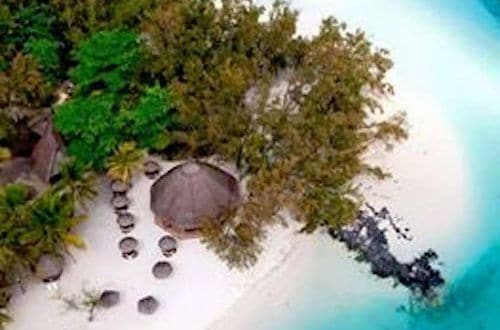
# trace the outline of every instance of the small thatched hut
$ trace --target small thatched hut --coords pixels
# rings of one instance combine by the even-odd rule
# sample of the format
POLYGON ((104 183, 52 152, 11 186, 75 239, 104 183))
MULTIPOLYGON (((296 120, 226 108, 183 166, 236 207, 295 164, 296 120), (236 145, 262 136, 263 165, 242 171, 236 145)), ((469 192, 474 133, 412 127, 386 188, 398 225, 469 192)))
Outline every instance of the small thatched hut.
POLYGON ((32 163, 29 158, 21 157, 16 157, 9 160, 0 166, 0 187, 9 183, 13 183, 24 175, 26 175, 31 172, 32 167, 32 163))
POLYGON ((31 183, 35 183, 35 178, 39 189, 44 188, 58 172, 60 163, 63 157, 63 142, 61 137, 54 131, 52 121, 50 115, 45 115, 30 123, 32 131, 40 136, 34 145, 29 157, 17 155, 12 159, 3 163, 0 167, 0 185, 21 181, 25 179, 31 183))
POLYGON ((155 221, 161 227, 182 238, 196 237, 203 221, 208 218, 216 221, 227 211, 237 206, 240 200, 240 194, 238 181, 232 175, 221 169, 207 163, 195 161, 189 161, 171 169, 154 183, 151 189, 151 207, 156 217, 155 221))
POLYGON ((57 173, 59 164, 63 156, 62 152, 63 146, 63 142, 60 136, 53 130, 51 118, 46 120, 43 126, 43 133, 35 146, 31 155, 32 165, 33 163, 32 171, 44 182, 48 183, 53 176, 57 173))

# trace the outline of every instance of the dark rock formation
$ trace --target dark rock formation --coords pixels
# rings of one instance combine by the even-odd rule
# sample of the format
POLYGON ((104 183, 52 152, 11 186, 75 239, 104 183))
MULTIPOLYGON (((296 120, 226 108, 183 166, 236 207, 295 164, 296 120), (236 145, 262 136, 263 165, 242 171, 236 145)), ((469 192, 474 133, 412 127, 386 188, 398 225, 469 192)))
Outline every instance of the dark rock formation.
POLYGON ((355 251, 359 254, 358 259, 366 262, 370 264, 372 273, 382 278, 393 278, 399 283, 410 289, 413 293, 428 298, 435 298, 436 292, 445 282, 439 270, 434 267, 434 261, 438 260, 438 255, 434 250, 430 249, 425 252, 408 263, 399 262, 395 256, 390 252, 388 241, 386 235, 386 229, 380 228, 384 222, 388 223, 391 229, 401 238, 407 240, 412 240, 408 228, 400 228, 397 224, 398 220, 393 218, 387 208, 383 208, 378 211, 368 204, 366 210, 362 211, 353 223, 338 230, 330 230, 330 234, 333 238, 342 242, 351 250, 355 251))

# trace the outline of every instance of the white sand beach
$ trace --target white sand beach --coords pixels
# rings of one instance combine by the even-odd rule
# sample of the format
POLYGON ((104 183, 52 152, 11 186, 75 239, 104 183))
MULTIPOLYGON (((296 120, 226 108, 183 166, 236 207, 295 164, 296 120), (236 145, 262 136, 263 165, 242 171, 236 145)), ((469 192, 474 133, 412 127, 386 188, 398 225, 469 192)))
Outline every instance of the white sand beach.
MULTIPOLYGON (((368 203, 378 208, 387 206, 392 214, 404 218, 400 225, 410 227, 413 241, 400 240, 389 231, 388 236, 393 253, 402 261, 412 259, 417 254, 431 247, 437 250, 445 264, 443 271, 447 277, 457 270, 453 269, 456 248, 460 250, 459 239, 468 229, 467 215, 469 211, 467 188, 466 165, 459 141, 450 123, 440 116, 439 110, 431 100, 409 94, 401 94, 397 100, 386 101, 385 106, 389 112, 405 108, 410 125, 410 139, 389 153, 379 150, 369 155, 370 162, 384 167, 392 173, 392 178, 382 182, 362 178, 359 183, 368 203)), ((354 261, 354 255, 348 252, 341 244, 335 243, 325 234, 316 234, 305 242, 303 250, 294 254, 289 263, 257 283, 254 289, 237 302, 225 316, 212 324, 210 330, 251 329, 274 329, 275 325, 292 324, 296 315, 312 307, 303 305, 316 303, 299 296, 305 292, 317 292, 310 296, 333 299, 327 305, 337 312, 361 303, 370 297, 393 295, 403 297, 407 292, 405 288, 392 289, 392 280, 380 280, 370 274, 367 266, 354 261)))
MULTIPOLYGON (((396 235, 389 235, 391 251, 402 260, 407 260, 431 246, 439 253, 444 265, 442 269, 446 278, 451 277, 458 272, 460 252, 464 250, 460 238, 473 231, 473 225, 469 220, 472 211, 466 155, 457 132, 450 121, 444 117, 445 110, 432 93, 426 88, 425 79, 416 81, 409 73, 413 70, 422 72, 417 77, 427 77, 426 72, 432 65, 432 57, 425 57, 417 61, 408 52, 427 56, 435 51, 432 47, 427 51, 426 37, 443 42, 453 37, 436 30, 431 17, 418 12, 420 20, 430 20, 424 24, 402 12, 415 13, 420 9, 408 9, 409 2, 355 0, 351 1, 296 0, 292 3, 299 8, 299 33, 308 35, 317 32, 321 19, 331 13, 348 23, 351 28, 362 27, 377 44, 390 48, 396 66, 390 73, 391 80, 396 84, 396 97, 384 103, 386 111, 404 110, 407 114, 410 138, 404 143, 396 146, 390 154, 378 150, 369 156, 371 163, 380 165, 392 173, 392 178, 380 183, 364 178, 359 181, 367 202, 377 207, 387 206, 392 214, 403 218, 402 225, 410 228, 413 238, 410 242, 397 239, 396 235), (382 23, 380 18, 386 10, 388 22, 382 23), (405 30, 398 30, 397 26, 403 26, 405 30)), ((309 252, 304 252, 295 259, 293 265, 283 266, 281 272, 275 272, 256 284, 256 289, 246 295, 235 304, 227 315, 213 324, 210 330, 251 329, 286 329, 283 325, 293 326, 299 320, 304 327, 304 317, 315 311, 318 315, 338 313, 370 301, 370 297, 405 297, 408 292, 404 288, 392 289, 392 280, 378 280, 370 274, 367 266, 357 263, 342 245, 333 243, 326 235, 319 234, 308 244, 309 252), (318 301, 327 298, 328 302, 318 301)), ((270 1, 262 0, 263 4, 269 5, 270 1)))
MULTIPOLYGON (((50 328, 65 330, 98 330, 118 327, 125 330, 151 329, 245 329, 254 316, 270 311, 289 311, 297 292, 304 289, 308 272, 315 267, 316 254, 326 252, 334 258, 331 262, 329 289, 353 299, 385 290, 391 285, 390 281, 379 282, 375 286, 365 266, 357 264, 339 244, 331 244, 328 237, 307 236, 296 234, 295 228, 278 228, 266 243, 267 248, 256 266, 247 272, 230 271, 219 259, 196 240, 181 240, 178 251, 171 259, 174 269, 173 276, 164 280, 154 279, 150 270, 155 262, 164 259, 157 245, 158 239, 165 233, 153 223, 153 215, 149 207, 151 180, 140 175, 129 194, 133 202, 130 209, 138 218, 136 228, 129 234, 139 240, 139 257, 125 261, 118 250, 118 241, 124 236, 118 228, 113 211, 109 204, 110 192, 104 182, 99 197, 90 209, 90 217, 78 230, 87 243, 87 250, 73 252, 75 261, 70 260, 59 283, 60 291, 66 295, 79 294, 82 288, 119 290, 122 298, 119 305, 108 310, 100 310, 93 322, 88 322, 85 313, 65 310, 62 302, 51 299, 46 286, 38 283, 31 284, 26 293, 15 297, 11 309, 15 322, 9 325, 8 330, 44 330, 50 328), (154 315, 144 316, 137 312, 137 300, 148 295, 154 295, 160 302, 160 308, 154 315), (354 290, 347 285, 354 279, 362 279, 354 290)), ((393 178, 379 184, 365 179, 361 182, 367 201, 376 206, 389 206, 393 213, 404 217, 404 222, 411 230, 414 240, 404 243, 391 236, 391 247, 401 259, 410 258, 423 249, 433 246, 448 262, 446 251, 450 251, 450 237, 467 229, 461 220, 467 209, 466 179, 463 159, 458 142, 450 125, 439 116, 439 112, 431 101, 406 94, 399 103, 387 102, 388 107, 404 108, 408 113, 411 138, 388 153, 381 150, 370 155, 370 161, 383 166, 392 172, 393 178)), ((164 172, 175 163, 162 163, 164 172)))
MULTIPOLYGON (((138 217, 136 227, 129 235, 139 240, 138 258, 126 260, 122 258, 118 246, 119 240, 124 237, 115 221, 116 216, 109 204, 111 196, 108 187, 103 183, 99 199, 91 206, 89 220, 82 224, 78 231, 88 244, 85 251, 73 251, 74 261, 70 260, 59 283, 60 291, 66 296, 81 293, 81 289, 111 289, 121 291, 121 301, 119 305, 108 310, 102 310, 97 313, 95 321, 89 323, 84 312, 66 311, 62 302, 50 298, 50 293, 43 284, 32 283, 25 294, 16 296, 12 303, 12 313, 16 321, 9 325, 9 329, 45 330, 49 328, 65 330, 102 329, 112 329, 119 325, 121 329, 166 329, 202 329, 216 319, 241 296, 251 288, 254 282, 287 263, 288 256, 295 251, 301 251, 305 237, 295 234, 292 228, 281 228, 274 232, 272 239, 266 241, 266 251, 255 267, 245 272, 231 271, 196 239, 180 241, 177 254, 170 258, 174 271, 170 278, 162 280, 154 279, 151 270, 155 262, 165 259, 157 245, 158 240, 166 233, 152 222, 154 218, 150 208, 150 187, 153 181, 141 176, 135 183, 129 195, 133 202, 130 211, 138 217), (153 295, 161 304, 155 315, 147 316, 137 313, 137 300, 148 295, 153 295)), ((164 171, 175 163, 163 163, 164 171)))

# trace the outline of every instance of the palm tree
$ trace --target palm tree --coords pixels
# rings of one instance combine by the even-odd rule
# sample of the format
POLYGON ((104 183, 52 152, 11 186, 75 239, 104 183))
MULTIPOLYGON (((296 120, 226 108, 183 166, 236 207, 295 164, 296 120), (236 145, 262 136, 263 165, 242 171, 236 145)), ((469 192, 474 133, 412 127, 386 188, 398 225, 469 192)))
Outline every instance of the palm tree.
POLYGON ((0 217, 1 223, 4 223, 8 217, 10 217, 20 210, 20 207, 24 205, 29 199, 29 190, 26 186, 19 184, 10 184, 0 188, 0 217))
POLYGON ((97 194, 97 178, 96 174, 86 167, 77 162, 73 159, 68 159, 61 164, 60 172, 61 178, 55 185, 55 189, 63 194, 68 196, 71 201, 76 205, 86 208, 86 203, 92 200, 97 194))
POLYGON ((66 250, 69 244, 78 248, 84 248, 84 243, 80 237, 70 231, 86 217, 84 216, 74 216, 75 207, 73 203, 70 199, 54 190, 48 190, 30 205, 30 212, 28 228, 19 238, 20 243, 28 247, 30 257, 36 260, 41 254, 46 253, 56 254, 66 250))
MULTIPOLYGON (((6 296, 1 291, 15 285, 22 285, 23 279, 27 269, 29 268, 31 260, 23 253, 23 246, 19 243, 18 239, 26 225, 27 211, 27 205, 30 195, 28 187, 16 184, 12 184, 0 188, 0 297, 6 296)), ((6 315, 0 312, 0 325, 7 320, 6 315)), ((0 301, 0 308, 3 306, 0 301)))
POLYGON ((144 151, 138 149, 135 142, 126 142, 121 144, 112 156, 108 158, 106 163, 107 171, 108 176, 112 179, 120 180, 128 184, 131 180, 134 172, 139 171, 142 167, 143 162, 144 158, 144 151))

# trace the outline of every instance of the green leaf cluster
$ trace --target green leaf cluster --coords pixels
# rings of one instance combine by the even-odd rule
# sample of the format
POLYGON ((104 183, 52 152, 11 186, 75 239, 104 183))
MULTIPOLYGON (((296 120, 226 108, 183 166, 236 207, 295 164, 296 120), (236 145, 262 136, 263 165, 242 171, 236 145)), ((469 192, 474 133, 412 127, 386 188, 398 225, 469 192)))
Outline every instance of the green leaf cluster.
POLYGON ((78 64, 70 74, 77 86, 76 96, 58 108, 55 114, 55 125, 69 142, 68 152, 79 161, 99 169, 103 168, 105 161, 118 147, 122 141, 136 141, 141 148, 164 149, 169 143, 168 129, 175 124, 171 99, 166 89, 158 86, 144 87, 138 91, 133 84, 140 62, 139 44, 137 36, 132 32, 112 31, 105 31, 96 34, 81 43, 75 55, 78 64))
MULTIPOLYGON (((83 220, 85 216, 75 216, 75 207, 76 203, 71 191, 61 186, 47 190, 34 198, 32 188, 18 184, 10 184, 0 188, 0 299, 0 309, 5 308, 9 297, 11 288, 22 283, 33 269, 41 256, 45 254, 58 255, 67 251, 68 244, 79 248, 83 247, 83 241, 70 231, 83 220)), ((86 178, 80 178, 77 189, 83 192, 86 178)), ((73 182, 78 181, 73 177, 73 182)), ((93 183, 87 181, 88 185, 93 183)), ((83 196, 81 192, 78 196, 83 196)))
POLYGON ((77 93, 81 95, 87 95, 91 92, 97 90, 104 92, 116 94, 122 92, 125 88, 130 86, 131 80, 135 77, 140 59, 139 50, 139 41, 137 35, 131 32, 115 31, 104 31, 95 34, 81 43, 75 53, 75 58, 78 64, 74 69, 70 71, 70 77, 77 87, 77 93))
POLYGON ((4 14, 0 16, 0 31, 3 32, 0 38, 1 48, 5 50, 4 57, 11 58, 18 52, 33 56, 38 62, 42 71, 46 74, 49 80, 54 80, 60 73, 61 68, 60 49, 61 43, 57 32, 56 25, 57 18, 49 6, 43 3, 39 4, 33 2, 26 5, 11 7, 4 5, 0 11, 4 14))
POLYGON ((215 153, 221 154, 236 153, 242 138, 247 135, 251 114, 245 109, 244 98, 249 89, 256 84, 265 83, 269 80, 281 69, 296 60, 296 54, 300 41, 293 38, 297 13, 280 4, 276 6, 268 17, 267 23, 262 23, 264 8, 245 1, 222 1, 220 9, 213 1, 195 0, 184 0, 180 1, 164 1, 143 23, 141 32, 145 39, 147 58, 144 69, 160 81, 164 81, 178 97, 176 106, 183 125, 177 135, 177 143, 186 147, 179 156, 204 156, 215 153))
POLYGON ((104 30, 108 30, 117 28, 122 29, 135 30, 142 20, 150 14, 148 13, 165 0, 95 0, 91 1, 85 0, 75 0, 71 1, 63 0, 49 0, 46 1, 53 11, 58 13, 58 17, 61 27, 67 40, 74 44, 76 44, 94 34, 104 30))
POLYGON ((173 110, 171 96, 165 89, 158 86, 146 88, 143 94, 134 106, 127 110, 120 112, 120 119, 128 136, 138 143, 139 147, 161 150, 167 147, 171 141, 170 134, 168 129, 176 126, 177 122, 173 110))
POLYGON ((122 132, 117 124, 117 111, 116 107, 117 101, 114 95, 110 94, 95 94, 87 97, 75 98, 67 102, 56 110, 54 121, 57 128, 69 142, 68 149, 69 154, 73 156, 83 164, 95 165, 98 167, 102 167, 104 159, 111 154, 121 140, 122 132))
MULTIPOLYGON (((57 17, 48 5, 34 1, 9 1, 0 3, 0 112, 3 119, 8 120, 10 125, 15 125, 18 131, 22 132, 29 131, 29 122, 42 113, 41 108, 46 107, 52 102, 52 92, 60 77, 64 75, 60 53, 62 44, 57 28, 57 17)), ((5 141, 12 146, 12 150, 17 154, 13 156, 18 156, 17 151, 26 149, 27 139, 15 139, 23 134, 14 134, 5 141)))

